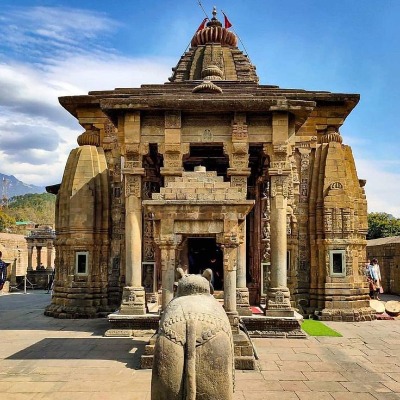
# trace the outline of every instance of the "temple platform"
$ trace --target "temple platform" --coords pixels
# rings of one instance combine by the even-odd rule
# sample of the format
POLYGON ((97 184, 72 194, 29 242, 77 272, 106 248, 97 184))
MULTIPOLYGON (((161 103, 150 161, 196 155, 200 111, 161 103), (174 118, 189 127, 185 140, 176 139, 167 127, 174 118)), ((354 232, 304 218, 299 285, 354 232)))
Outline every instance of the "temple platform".
MULTIPOLYGON (((258 307, 252 307, 256 313, 250 316, 241 316, 240 319, 242 328, 238 333, 233 335, 235 360, 235 369, 240 370, 254 370, 256 367, 256 357, 255 350, 252 343, 251 338, 294 338, 303 339, 307 336, 301 329, 302 316, 296 312, 294 318, 282 317, 268 317, 260 313, 258 307)), ((108 320, 110 325, 109 329, 105 332, 105 337, 137 337, 150 336, 149 342, 146 344, 145 351, 141 358, 141 369, 151 369, 153 362, 154 348, 157 337, 157 332, 160 318, 159 313, 155 312, 142 315, 123 315, 118 313, 108 314, 108 320)))

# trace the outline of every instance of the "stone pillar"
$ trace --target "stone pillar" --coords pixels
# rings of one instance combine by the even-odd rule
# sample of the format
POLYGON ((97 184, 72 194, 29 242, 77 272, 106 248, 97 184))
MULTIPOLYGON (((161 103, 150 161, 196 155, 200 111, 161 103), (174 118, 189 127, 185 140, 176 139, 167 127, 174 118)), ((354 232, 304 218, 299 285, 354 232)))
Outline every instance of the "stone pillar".
POLYGON ((28 262, 27 271, 31 271, 33 270, 32 263, 33 250, 33 246, 29 244, 28 245, 28 262))
POLYGON ((142 286, 142 220, 141 197, 141 175, 145 174, 143 168, 127 168, 123 171, 125 178, 125 244, 126 256, 125 279, 125 286, 123 290, 122 301, 120 312, 121 314, 138 315, 142 315, 146 313, 145 292, 142 286))
MULTIPOLYGON (((232 122, 232 144, 225 144, 225 151, 230 157, 230 167, 227 172, 231 180, 231 186, 240 189, 241 199, 246 200, 247 196, 247 180, 251 173, 249 166, 249 156, 248 129, 245 113, 235 112, 232 122)), ((249 303, 249 291, 246 284, 246 228, 244 220, 239 227, 240 244, 237 251, 237 280, 236 285, 237 309, 240 315, 252 315, 249 303)))
POLYGON ((291 307, 290 302, 290 294, 287 284, 287 204, 289 185, 289 179, 291 179, 291 166, 289 162, 289 156, 291 153, 291 147, 289 144, 289 135, 293 133, 289 126, 289 115, 284 112, 277 112, 273 114, 272 125, 272 150, 270 167, 268 171, 271 181, 270 198, 271 196, 270 209, 270 228, 271 268, 271 280, 267 295, 267 305, 266 316, 275 317, 294 317, 294 311, 291 307))
POLYGON ((224 274, 224 307, 231 324, 232 329, 233 333, 239 333, 239 323, 237 307, 236 287, 237 271, 237 256, 238 252, 237 245, 230 243, 222 246, 223 252, 224 274))
POLYGON ((164 186, 167 186, 170 182, 174 182, 176 176, 177 177, 182 176, 183 167, 182 166, 182 159, 183 153, 189 152, 189 144, 182 144, 181 137, 181 111, 177 110, 170 110, 165 111, 164 120, 164 143, 160 145, 160 151, 163 155, 164 159, 164 165, 160 170, 161 175, 164 177, 164 186))
POLYGON ((270 217, 271 223, 271 283, 268 292, 268 297, 266 315, 276 317, 294 317, 294 311, 290 305, 290 293, 287 284, 287 233, 286 226, 287 204, 287 179, 289 179, 287 175, 271 176, 271 213, 270 217))
POLYGON ((37 254, 37 263, 36 270, 41 269, 41 254, 42 246, 36 246, 37 254))
POLYGON ((237 267, 236 286, 237 306, 237 310, 240 315, 252 315, 249 302, 249 289, 247 288, 246 275, 247 268, 246 267, 246 221, 243 221, 240 227, 241 234, 240 243, 237 249, 237 267))
MULTIPOLYGON (((246 238, 245 235, 239 246, 238 247, 238 257, 237 278, 237 288, 246 288, 246 238)), ((244 227, 243 228, 244 231, 246 231, 246 222, 243 222, 244 227)))
POLYGON ((162 310, 164 310, 168 304, 174 297, 174 283, 175 279, 176 259, 175 260, 176 250, 173 241, 168 241, 162 240, 159 246, 161 253, 162 282, 162 310))
POLYGON ((50 242, 48 245, 47 243, 47 261, 46 266, 47 264, 47 270, 51 270, 53 269, 52 262, 52 254, 53 246, 50 242))

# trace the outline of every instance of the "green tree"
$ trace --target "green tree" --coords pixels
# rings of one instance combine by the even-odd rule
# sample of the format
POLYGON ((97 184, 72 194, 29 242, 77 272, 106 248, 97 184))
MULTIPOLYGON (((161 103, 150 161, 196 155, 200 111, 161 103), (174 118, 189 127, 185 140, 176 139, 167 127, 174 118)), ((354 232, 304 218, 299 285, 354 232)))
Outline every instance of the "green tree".
POLYGON ((0 232, 7 232, 12 231, 15 226, 15 219, 12 217, 11 217, 1 210, 0 211, 0 232))
POLYGON ((15 196, 10 199, 8 208, 3 211, 17 221, 32 221, 38 224, 45 225, 43 224, 54 225, 55 217, 55 202, 56 196, 48 193, 42 194, 28 194, 20 196, 15 196))
POLYGON ((373 239, 400 235, 400 219, 395 218, 393 215, 387 213, 381 212, 377 212, 373 213, 368 213, 368 228, 367 239, 373 239))

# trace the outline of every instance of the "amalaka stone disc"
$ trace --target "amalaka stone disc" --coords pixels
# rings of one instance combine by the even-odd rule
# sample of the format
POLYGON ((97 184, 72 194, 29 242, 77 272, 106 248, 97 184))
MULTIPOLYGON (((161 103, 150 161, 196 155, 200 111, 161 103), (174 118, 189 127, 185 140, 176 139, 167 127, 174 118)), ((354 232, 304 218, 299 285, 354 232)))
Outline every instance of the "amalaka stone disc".
POLYGON ((385 305, 385 309, 387 313, 388 314, 392 316, 398 316, 400 313, 400 302, 398 301, 387 301, 385 305))
POLYGON ((382 302, 378 300, 373 299, 371 300, 370 301, 370 306, 377 314, 381 314, 385 312, 385 306, 382 302))

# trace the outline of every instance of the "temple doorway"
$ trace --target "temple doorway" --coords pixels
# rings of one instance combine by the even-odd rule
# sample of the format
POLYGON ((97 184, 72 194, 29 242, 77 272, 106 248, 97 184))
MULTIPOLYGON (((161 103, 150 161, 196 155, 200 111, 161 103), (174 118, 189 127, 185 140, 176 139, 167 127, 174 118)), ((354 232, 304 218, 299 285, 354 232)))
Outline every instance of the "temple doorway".
POLYGON ((210 268, 213 272, 213 280, 212 282, 215 290, 223 290, 223 256, 222 251, 216 242, 216 238, 195 237, 197 238, 188 238, 188 255, 189 273, 194 274, 201 274, 205 269, 210 268))

